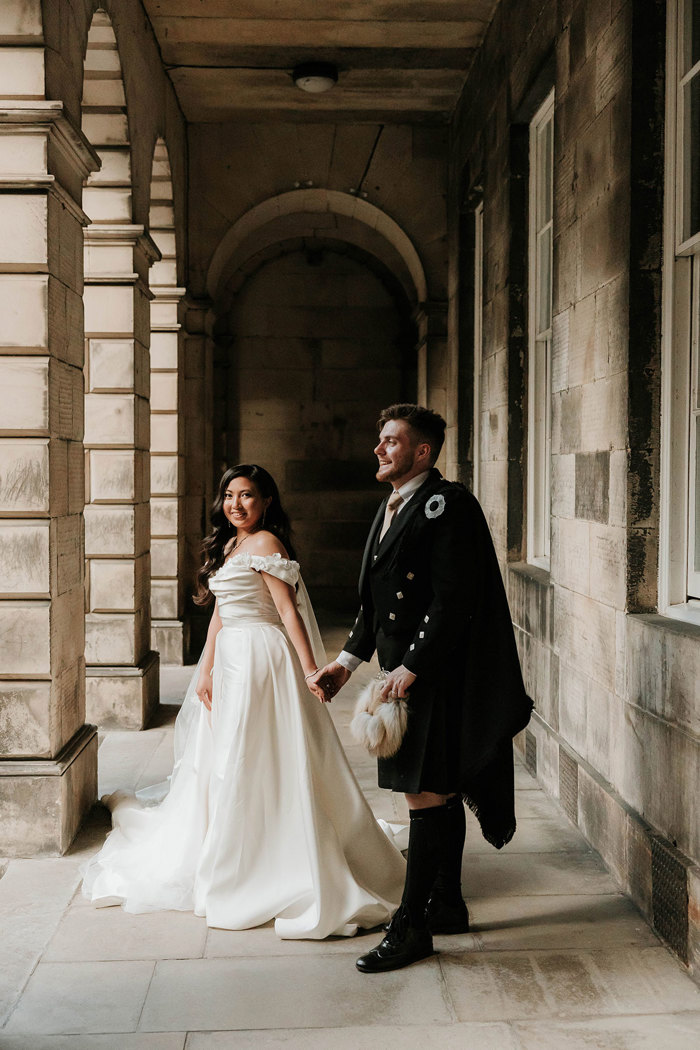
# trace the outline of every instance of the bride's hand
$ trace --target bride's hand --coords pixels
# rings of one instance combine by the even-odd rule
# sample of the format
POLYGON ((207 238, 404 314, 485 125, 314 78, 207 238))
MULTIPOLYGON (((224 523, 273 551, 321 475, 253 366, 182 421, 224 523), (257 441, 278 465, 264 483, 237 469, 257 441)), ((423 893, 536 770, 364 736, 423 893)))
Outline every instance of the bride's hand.
POLYGON ((328 695, 319 683, 319 676, 321 672, 317 672, 315 677, 306 679, 307 686, 312 694, 317 697, 321 703, 331 702, 331 696, 328 695))
POLYGON ((205 706, 208 711, 211 711, 212 705, 212 692, 213 686, 211 674, 203 670, 200 673, 195 691, 198 698, 205 706))

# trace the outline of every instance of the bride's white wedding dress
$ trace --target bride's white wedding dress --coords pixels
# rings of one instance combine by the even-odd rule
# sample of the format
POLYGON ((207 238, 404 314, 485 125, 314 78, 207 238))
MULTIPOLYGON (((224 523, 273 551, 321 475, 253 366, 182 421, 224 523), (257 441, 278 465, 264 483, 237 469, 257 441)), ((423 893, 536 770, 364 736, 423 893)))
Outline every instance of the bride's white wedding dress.
POLYGON ((175 764, 166 796, 160 800, 118 792, 103 800, 113 812, 113 829, 100 852, 86 864, 82 893, 97 903, 121 903, 129 913, 166 909, 193 910, 214 927, 243 930, 275 919, 275 931, 282 938, 323 938, 332 934, 353 934, 359 926, 370 927, 386 920, 400 902, 405 872, 404 858, 377 824, 348 764, 328 711, 306 688, 301 667, 261 574, 262 570, 298 587, 298 601, 319 666, 325 661, 320 636, 296 562, 277 555, 258 556, 241 553, 228 559, 210 579, 223 625, 216 638, 211 714, 196 697, 194 675, 175 725, 175 764))

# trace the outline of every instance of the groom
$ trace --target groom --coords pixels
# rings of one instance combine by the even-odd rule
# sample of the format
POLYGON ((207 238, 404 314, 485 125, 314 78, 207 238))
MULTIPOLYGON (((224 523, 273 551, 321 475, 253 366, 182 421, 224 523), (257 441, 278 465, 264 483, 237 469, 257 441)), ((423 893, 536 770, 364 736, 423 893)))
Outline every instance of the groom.
POLYGON ((399 751, 391 758, 378 760, 378 786, 404 792, 411 813, 406 878, 402 902, 379 945, 357 960, 358 969, 368 974, 400 968, 433 954, 432 933, 465 933, 469 927, 468 911, 461 894, 461 865, 466 826, 463 797, 475 811, 486 839, 500 849, 515 831, 512 737, 527 724, 532 705, 524 690, 506 597, 489 530, 477 501, 462 485, 446 481, 434 467, 444 441, 445 421, 435 412, 414 404, 397 404, 383 410, 378 421, 377 479, 391 484, 392 492, 378 510, 365 547, 359 582, 361 608, 341 654, 316 676, 330 699, 345 683, 357 666, 377 652, 381 666, 389 672, 383 694, 409 698, 408 727, 399 751))

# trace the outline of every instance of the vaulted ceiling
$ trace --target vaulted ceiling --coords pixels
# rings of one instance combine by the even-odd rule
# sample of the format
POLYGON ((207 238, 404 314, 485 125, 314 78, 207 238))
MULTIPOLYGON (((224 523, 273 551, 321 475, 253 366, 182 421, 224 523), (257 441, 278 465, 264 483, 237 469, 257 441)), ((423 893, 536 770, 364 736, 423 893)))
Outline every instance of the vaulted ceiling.
POLYGON ((159 41, 163 59, 187 119, 195 123, 240 120, 384 122, 447 122, 457 102, 474 53, 484 35, 498 0, 143 0, 159 41), (291 75, 295 65, 310 61, 332 62, 339 69, 339 81, 327 94, 310 95, 295 87, 291 75))

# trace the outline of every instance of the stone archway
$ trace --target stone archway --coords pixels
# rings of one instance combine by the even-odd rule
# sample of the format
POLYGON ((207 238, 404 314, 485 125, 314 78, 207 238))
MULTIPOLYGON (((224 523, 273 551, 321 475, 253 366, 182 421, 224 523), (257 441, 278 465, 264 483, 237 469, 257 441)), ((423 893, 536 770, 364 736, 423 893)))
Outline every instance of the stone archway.
POLYGON ((280 232, 287 230, 293 218, 303 216, 303 235, 333 237, 355 245, 376 256, 403 285, 410 301, 417 307, 425 303, 428 297, 425 273, 417 251, 408 236, 392 218, 374 205, 355 196, 337 191, 316 188, 292 191, 267 199, 244 214, 221 240, 212 257, 207 278, 207 289, 212 301, 218 303, 233 273, 259 251, 280 240, 280 232))
POLYGON ((235 462, 259 462, 275 474, 294 525, 298 549, 315 602, 326 609, 342 609, 355 602, 357 562, 366 534, 367 522, 382 494, 374 479, 375 418, 383 404, 416 398, 418 325, 416 320, 427 294, 422 265, 413 244, 396 223, 374 206, 346 194, 322 190, 302 190, 278 196, 252 209, 233 226, 214 254, 207 279, 214 315, 213 423, 215 468, 235 462))

